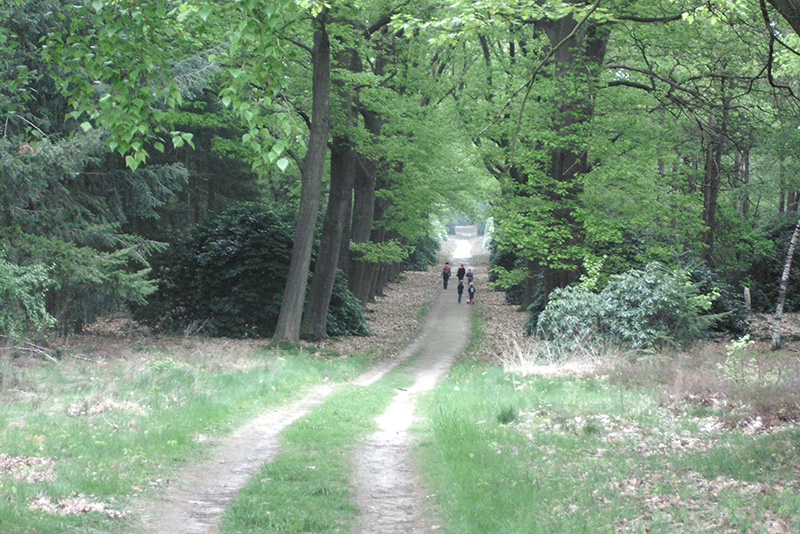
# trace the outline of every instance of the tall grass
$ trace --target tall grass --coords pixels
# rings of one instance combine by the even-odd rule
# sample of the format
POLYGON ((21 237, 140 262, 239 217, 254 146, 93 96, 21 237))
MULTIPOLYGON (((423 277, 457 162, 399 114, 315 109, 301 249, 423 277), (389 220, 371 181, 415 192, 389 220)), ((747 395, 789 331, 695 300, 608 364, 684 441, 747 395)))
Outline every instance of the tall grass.
POLYGON ((793 474, 800 466, 798 431, 790 430, 760 436, 728 428, 715 416, 696 417, 660 407, 657 396, 644 390, 622 389, 596 379, 524 377, 504 373, 500 367, 460 363, 446 382, 423 402, 428 421, 420 449, 428 481, 441 504, 447 532, 460 534, 479 533, 643 532, 686 533, 713 531, 760 532, 781 528, 796 529, 800 523, 800 494, 793 474))
POLYGON ((158 353, 156 358, 94 362, 66 357, 60 363, 7 360, 3 368, 5 386, 0 392, 0 453, 17 459, 46 458, 52 462, 52 477, 21 480, 19 471, 0 471, 0 532, 124 532, 129 530, 125 514, 139 497, 158 490, 172 469, 205 454, 211 437, 224 434, 259 411, 299 396, 306 387, 326 381, 352 377, 364 366, 364 358, 324 359, 305 354, 258 350, 226 361, 226 354, 197 353, 181 357, 158 353), (36 501, 63 507, 79 495, 93 503, 102 503, 106 512, 77 513, 65 516, 29 508, 36 501))

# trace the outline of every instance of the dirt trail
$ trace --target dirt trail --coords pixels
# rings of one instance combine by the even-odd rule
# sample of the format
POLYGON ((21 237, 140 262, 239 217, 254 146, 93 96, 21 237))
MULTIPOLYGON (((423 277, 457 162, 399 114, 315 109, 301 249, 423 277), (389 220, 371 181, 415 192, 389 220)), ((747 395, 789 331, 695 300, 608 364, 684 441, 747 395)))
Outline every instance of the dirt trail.
MULTIPOLYGON (((397 394, 389 407, 377 420, 379 431, 367 438, 355 455, 357 499, 361 512, 358 532, 366 534, 412 534, 428 532, 436 528, 436 519, 426 501, 424 489, 417 476, 412 452, 415 441, 410 431, 414 418, 417 396, 430 390, 445 377, 455 359, 467 346, 471 332, 472 311, 465 299, 458 305, 455 283, 442 293, 431 309, 421 336, 409 350, 413 351, 414 358, 406 371, 415 381, 410 388, 397 394)), ((462 258, 454 258, 455 268, 462 258)))
MULTIPOLYGON (((409 430, 413 420, 417 394, 430 390, 445 376, 455 358, 467 346, 471 329, 471 306, 458 304, 455 284, 451 284, 433 305, 420 335, 397 356, 372 369, 352 382, 357 385, 369 386, 402 362, 413 358, 406 371, 414 380, 413 387, 399 393, 385 413, 378 420, 380 431, 366 439, 357 454, 355 470, 357 498, 362 514, 360 532, 375 534, 423 532, 434 525, 426 512, 424 494, 416 478, 411 453, 414 442, 409 430)), ((141 519, 137 532, 149 534, 212 534, 218 531, 217 525, 222 514, 245 484, 279 453, 279 433, 319 405, 334 389, 336 385, 324 385, 314 389, 298 401, 259 417, 220 442, 208 460, 190 465, 179 472, 158 501, 142 503, 139 512, 141 519)), ((460 240, 453 263, 468 260, 469 242, 460 240)))

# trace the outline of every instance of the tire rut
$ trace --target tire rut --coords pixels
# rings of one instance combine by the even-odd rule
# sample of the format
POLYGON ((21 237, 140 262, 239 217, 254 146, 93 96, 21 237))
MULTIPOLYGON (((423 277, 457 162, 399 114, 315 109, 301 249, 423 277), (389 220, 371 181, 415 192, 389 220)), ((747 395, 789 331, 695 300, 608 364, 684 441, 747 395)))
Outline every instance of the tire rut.
POLYGON ((416 441, 410 429, 416 420, 415 413, 418 395, 432 390, 446 375, 456 358, 468 345, 471 329, 471 308, 465 304, 457 305, 455 290, 444 291, 433 308, 408 371, 415 381, 411 387, 398 393, 388 408, 377 420, 379 430, 365 439, 355 454, 356 498, 361 512, 357 532, 365 534, 419 534, 437 529, 437 523, 424 486, 418 475, 413 452, 416 441))
MULTIPOLYGON (((419 335, 399 354, 364 373, 349 383, 366 387, 376 382, 401 363, 410 360, 407 371, 414 379, 413 387, 399 393, 385 413, 377 420, 380 430, 365 440, 357 452, 354 470, 356 497, 361 513, 358 525, 360 532, 377 534, 421 532, 431 527, 430 516, 425 513, 424 493, 416 475, 412 453, 414 442, 410 429, 413 422, 417 394, 430 390, 444 377, 455 359, 467 345, 471 328, 471 310, 466 304, 458 305, 455 288, 442 292, 434 304, 419 335)), ((325 384, 314 388, 300 399, 286 406, 264 414, 220 441, 210 458, 180 470, 159 499, 142 503, 138 512, 140 519, 136 532, 144 534, 215 534, 221 516, 248 481, 277 456, 280 449, 279 437, 281 432, 323 402, 336 388, 336 384, 325 384)))

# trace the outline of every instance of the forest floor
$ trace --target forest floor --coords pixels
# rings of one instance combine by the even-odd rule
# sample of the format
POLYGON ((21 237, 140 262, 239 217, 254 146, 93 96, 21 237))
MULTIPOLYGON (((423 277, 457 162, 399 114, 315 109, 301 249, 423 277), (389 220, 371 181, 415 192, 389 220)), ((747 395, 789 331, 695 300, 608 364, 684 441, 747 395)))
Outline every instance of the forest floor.
MULTIPOLYGON (((413 381, 413 385, 398 391, 388 410, 377 419, 378 431, 364 440, 357 451, 354 469, 356 500, 360 510, 359 531, 376 534, 428 532, 436 528, 435 516, 426 504, 426 493, 415 472, 412 454, 414 439, 410 429, 413 422, 417 396, 432 389, 447 373, 453 362, 463 353, 471 339, 473 306, 458 303, 454 276, 447 291, 443 290, 438 266, 426 272, 407 273, 368 309, 372 336, 334 340, 310 346, 320 351, 333 350, 342 354, 373 351, 380 355, 375 366, 351 383, 369 387, 401 363, 409 362, 404 371, 413 381)), ((285 428, 304 416, 335 390, 335 384, 315 388, 298 401, 273 412, 264 414, 221 441, 210 458, 198 464, 189 465, 176 475, 159 499, 140 505, 141 533, 209 533, 217 531, 217 523, 238 492, 264 464, 273 460, 280 450, 279 435, 285 428)), ((452 257, 453 272, 463 262, 475 271, 478 299, 488 297, 481 305, 482 313, 490 312, 488 338, 504 340, 521 328, 525 314, 513 312, 488 290, 488 259, 478 236, 448 241, 442 254, 452 257), (509 329, 502 335, 494 335, 498 329, 509 329)), ((484 342, 479 350, 492 351, 484 342)))

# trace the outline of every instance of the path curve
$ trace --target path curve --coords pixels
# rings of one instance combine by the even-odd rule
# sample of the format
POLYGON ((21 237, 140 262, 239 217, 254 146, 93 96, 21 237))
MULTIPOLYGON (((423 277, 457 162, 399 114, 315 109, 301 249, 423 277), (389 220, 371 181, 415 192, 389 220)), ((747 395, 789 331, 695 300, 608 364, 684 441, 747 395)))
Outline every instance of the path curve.
MULTIPOLYGON (((409 432, 418 393, 431 390, 446 374, 455 358, 468 345, 472 313, 467 304, 458 305, 455 285, 451 285, 432 306, 421 332, 402 352, 361 375, 350 383, 368 387, 401 363, 414 357, 407 372, 412 373, 415 385, 397 396, 389 408, 378 420, 380 431, 367 439, 357 455, 362 458, 357 468, 358 501, 362 511, 360 526, 362 532, 379 533, 414 533, 425 518, 420 517, 422 493, 414 473, 411 456, 413 440, 409 432), (368 485, 362 483, 370 469, 372 476, 368 485), (386 472, 379 482, 373 475, 377 472, 386 472)), ((279 434, 324 401, 337 386, 326 384, 314 388, 297 401, 262 415, 220 441, 209 459, 189 465, 179 471, 158 500, 144 502, 139 507, 140 522, 136 531, 145 534, 215 534, 221 516, 247 482, 279 453, 279 434)), ((465 258, 454 258, 454 262, 469 257, 459 239, 456 250, 465 258)))

